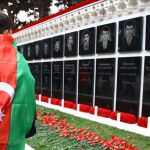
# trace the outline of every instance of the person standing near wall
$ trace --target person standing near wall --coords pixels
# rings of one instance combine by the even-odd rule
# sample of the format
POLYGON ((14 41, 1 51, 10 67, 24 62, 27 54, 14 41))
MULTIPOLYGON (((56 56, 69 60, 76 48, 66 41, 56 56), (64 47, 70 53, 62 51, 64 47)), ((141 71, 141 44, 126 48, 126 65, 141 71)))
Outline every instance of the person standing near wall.
POLYGON ((35 94, 34 87, 35 81, 30 71, 29 67, 21 53, 17 51, 16 43, 11 35, 13 25, 11 21, 8 16, 1 12, 0 13, 0 150, 24 150, 25 146, 26 137, 30 136, 35 133, 30 133, 32 126, 34 126, 35 108, 35 94))

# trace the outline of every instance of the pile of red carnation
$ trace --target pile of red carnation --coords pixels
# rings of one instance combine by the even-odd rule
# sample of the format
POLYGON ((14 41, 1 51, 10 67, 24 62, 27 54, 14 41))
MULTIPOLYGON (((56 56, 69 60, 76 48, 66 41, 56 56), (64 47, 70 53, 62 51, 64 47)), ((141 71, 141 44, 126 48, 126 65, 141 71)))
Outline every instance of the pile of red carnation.
POLYGON ((61 116, 63 117, 59 118, 54 117, 54 114, 56 114, 56 112, 49 114, 41 115, 44 113, 41 111, 37 113, 37 119, 39 119, 44 125, 49 126, 49 129, 52 130, 56 130, 58 131, 60 136, 69 138, 70 137, 75 139, 80 142, 88 142, 92 145, 102 144, 102 149, 112 150, 139 150, 133 145, 129 145, 125 139, 121 139, 120 137, 115 136, 111 136, 110 139, 106 140, 107 139, 102 139, 100 135, 90 131, 90 127, 89 125, 86 129, 80 128, 76 128, 78 127, 73 126, 71 122, 69 122, 66 116, 61 116))

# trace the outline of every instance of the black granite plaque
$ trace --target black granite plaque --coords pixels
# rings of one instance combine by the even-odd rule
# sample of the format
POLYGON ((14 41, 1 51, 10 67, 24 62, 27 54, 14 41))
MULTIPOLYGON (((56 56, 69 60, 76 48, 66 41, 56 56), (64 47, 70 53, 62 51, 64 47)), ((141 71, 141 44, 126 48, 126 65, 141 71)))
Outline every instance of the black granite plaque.
POLYGON ((115 52, 116 35, 116 24, 114 23, 109 24, 100 26, 97 27, 97 47, 96 52, 99 53, 110 53, 115 52))
POLYGON ((77 55, 78 43, 78 32, 75 32, 67 34, 65 36, 65 56, 76 56, 77 55))
POLYGON ((95 100, 95 105, 100 107, 107 108, 111 109, 112 111, 113 107, 114 90, 114 76, 115 66, 115 62, 114 58, 110 58, 106 59, 97 59, 96 66, 96 79, 95 100))
POLYGON ((62 83, 63 79, 62 80, 63 76, 63 62, 61 61, 56 61, 58 62, 53 62, 52 77, 52 97, 57 98, 62 98, 62 93, 63 81, 62 83))
POLYGON ((17 49, 19 53, 20 51, 21 45, 19 46, 17 46, 17 49))
POLYGON ((53 57, 55 58, 59 57, 63 57, 63 48, 64 42, 63 44, 64 40, 64 36, 62 35, 58 36, 53 38, 53 57))
POLYGON ((33 76, 34 76, 34 71, 32 70, 34 70, 33 66, 34 68, 33 63, 28 63, 30 70, 33 76))
POLYGON ((77 73, 77 61, 66 61, 64 65, 64 99, 67 100, 71 101, 76 102, 76 83, 77 79, 76 81, 77 73))
POLYGON ((41 51, 42 53, 41 48, 41 41, 38 41, 33 43, 34 51, 34 59, 41 59, 41 51))
POLYGON ((80 60, 79 63, 79 74, 78 89, 78 103, 88 104, 89 105, 93 105, 93 81, 94 65, 94 60, 90 59, 88 60, 80 60))
POLYGON ((118 51, 120 52, 141 51, 142 47, 142 34, 143 22, 143 18, 141 17, 137 17, 139 18, 129 19, 131 20, 126 20, 119 22, 119 42, 118 49, 119 47, 118 51))
POLYGON ((30 44, 25 44, 22 49, 21 49, 23 53, 22 53, 25 59, 27 60, 27 46, 30 44))
POLYGON ((81 55, 94 54, 95 52, 95 28, 93 27, 91 28, 85 29, 80 31, 79 34, 80 32, 79 36, 80 34, 79 40, 80 38, 79 43, 79 54, 81 55))
POLYGON ((47 39, 42 40, 42 58, 44 59, 51 58, 52 45, 51 47, 52 42, 51 38, 47 39))
POLYGON ((146 116, 146 117, 150 116, 150 56, 146 56, 148 57, 145 57, 145 61, 144 74, 144 84, 143 99, 143 105, 142 112, 142 116, 146 116))
POLYGON ((33 55, 33 43, 30 43, 26 45, 26 51, 25 55, 27 60, 32 60, 34 56, 33 55))
POLYGON ((146 17, 146 45, 145 49, 148 50, 150 50, 150 15, 146 17))
POLYGON ((141 58, 139 57, 131 57, 127 58, 128 57, 124 58, 119 58, 118 63, 118 72, 117 89, 117 110, 125 112, 132 113, 136 115, 138 115, 139 98, 140 94, 140 87, 141 63, 141 58))
POLYGON ((25 45, 20 45, 22 46, 18 46, 18 50, 24 57, 24 53, 25 45))
POLYGON ((49 96, 50 98, 51 94, 51 62, 46 62, 42 63, 42 95, 47 96, 49 96))
POLYGON ((36 94, 41 94, 41 63, 33 63, 32 65, 33 71, 32 72, 35 79, 35 90, 36 94))

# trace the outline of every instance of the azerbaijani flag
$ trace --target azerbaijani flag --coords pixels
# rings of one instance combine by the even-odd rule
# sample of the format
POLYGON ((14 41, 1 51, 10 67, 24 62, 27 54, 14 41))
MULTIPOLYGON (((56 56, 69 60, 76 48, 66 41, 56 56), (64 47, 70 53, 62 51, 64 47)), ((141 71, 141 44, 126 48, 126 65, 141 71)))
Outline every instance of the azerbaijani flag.
POLYGON ((0 36, 0 150, 24 150, 25 142, 25 137, 31 128, 34 119, 35 111, 35 96, 34 85, 35 81, 25 60, 23 56, 16 49, 16 45, 13 38, 11 36, 2 34, 0 36))

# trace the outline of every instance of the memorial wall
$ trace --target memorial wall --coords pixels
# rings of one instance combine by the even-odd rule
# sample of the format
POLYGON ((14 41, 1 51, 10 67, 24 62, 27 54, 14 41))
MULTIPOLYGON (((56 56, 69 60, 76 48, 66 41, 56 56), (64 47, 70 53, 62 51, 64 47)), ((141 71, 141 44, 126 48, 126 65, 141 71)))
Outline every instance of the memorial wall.
POLYGON ((118 19, 113 21, 113 19, 97 23, 92 26, 85 25, 76 29, 71 29, 66 32, 61 32, 45 38, 25 44, 18 45, 18 49, 29 62, 30 67, 36 82, 36 93, 53 98, 58 98, 73 102, 106 108, 113 110, 135 114, 137 116, 150 116, 150 52, 150 15, 136 16, 132 15, 125 18, 121 17, 118 19))

